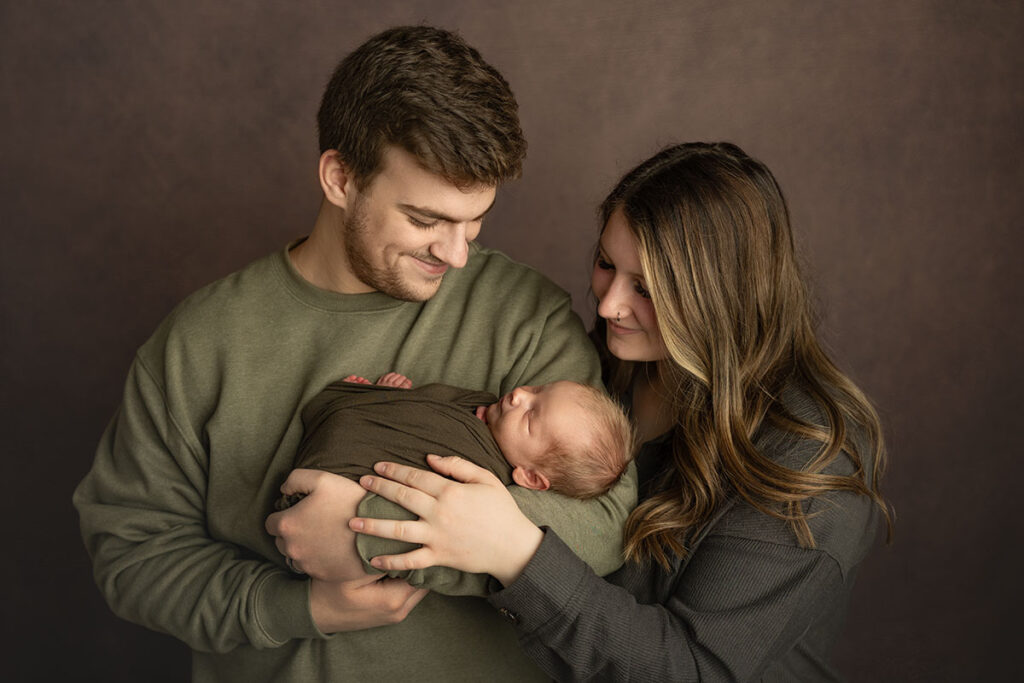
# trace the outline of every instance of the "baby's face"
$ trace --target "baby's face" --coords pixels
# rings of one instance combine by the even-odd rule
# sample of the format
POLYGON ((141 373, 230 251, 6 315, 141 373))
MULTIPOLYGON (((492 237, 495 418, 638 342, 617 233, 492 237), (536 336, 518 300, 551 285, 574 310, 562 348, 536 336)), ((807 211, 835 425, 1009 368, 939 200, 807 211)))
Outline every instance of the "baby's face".
POLYGON ((564 440, 573 433, 574 422, 578 422, 579 396, 585 390, 573 382, 561 381, 544 385, 519 387, 484 409, 485 421, 508 462, 514 467, 539 468, 555 440, 560 438, 564 440))

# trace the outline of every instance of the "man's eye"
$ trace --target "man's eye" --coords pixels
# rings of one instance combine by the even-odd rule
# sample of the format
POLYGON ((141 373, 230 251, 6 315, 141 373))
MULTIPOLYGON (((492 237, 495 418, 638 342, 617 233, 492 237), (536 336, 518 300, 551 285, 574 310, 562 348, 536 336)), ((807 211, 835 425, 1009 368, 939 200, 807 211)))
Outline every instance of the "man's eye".
POLYGON ((596 263, 597 267, 603 270, 614 270, 614 265, 608 261, 601 257, 598 257, 596 263))
POLYGON ((432 228, 437 225, 437 221, 433 221, 429 222, 419 220, 411 215, 407 218, 413 225, 419 228, 427 229, 432 228))

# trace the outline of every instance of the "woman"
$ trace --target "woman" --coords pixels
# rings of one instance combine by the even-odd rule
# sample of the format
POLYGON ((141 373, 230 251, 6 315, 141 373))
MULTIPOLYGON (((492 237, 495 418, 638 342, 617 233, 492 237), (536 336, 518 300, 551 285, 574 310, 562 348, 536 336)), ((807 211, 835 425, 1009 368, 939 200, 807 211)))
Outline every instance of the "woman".
POLYGON ((626 566, 605 580, 594 575, 557 538, 526 521, 496 480, 463 460, 434 458, 433 468, 466 484, 384 463, 363 485, 408 507, 422 519, 398 524, 356 518, 353 529, 425 544, 407 555, 377 558, 373 563, 386 569, 440 565, 490 573, 504 585, 489 600, 513 618, 525 651, 554 678, 617 680, 831 680, 837 677, 826 660, 840 628, 856 570, 871 545, 881 516, 891 531, 890 514, 877 489, 885 455, 878 416, 860 390, 828 359, 813 331, 811 309, 795 258, 787 209, 780 189, 768 169, 731 144, 690 143, 668 148, 628 173, 602 205, 603 225, 591 283, 599 302, 595 339, 604 354, 608 388, 628 405, 644 442, 637 455, 641 499, 625 527, 626 566))

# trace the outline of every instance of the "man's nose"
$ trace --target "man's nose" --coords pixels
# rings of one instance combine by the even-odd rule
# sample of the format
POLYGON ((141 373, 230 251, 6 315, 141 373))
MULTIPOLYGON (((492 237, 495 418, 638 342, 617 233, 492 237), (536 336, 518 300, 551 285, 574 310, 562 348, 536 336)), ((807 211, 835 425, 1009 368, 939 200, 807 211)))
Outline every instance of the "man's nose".
POLYGON ((466 265, 468 258, 468 244, 465 224, 451 224, 431 247, 430 251, 432 255, 452 267, 461 268, 466 265))

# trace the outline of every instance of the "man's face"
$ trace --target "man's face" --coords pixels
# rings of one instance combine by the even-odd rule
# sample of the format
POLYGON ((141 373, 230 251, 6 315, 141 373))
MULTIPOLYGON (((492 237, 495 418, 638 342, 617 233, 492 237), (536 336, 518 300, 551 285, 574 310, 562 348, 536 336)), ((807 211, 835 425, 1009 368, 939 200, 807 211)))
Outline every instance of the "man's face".
POLYGON ((369 291, 379 291, 401 300, 424 301, 434 296, 448 267, 461 268, 467 263, 468 243, 478 236, 483 218, 492 205, 496 194, 496 187, 480 185, 463 190, 438 175, 424 169, 412 155, 397 147, 389 147, 384 154, 382 170, 363 191, 355 191, 344 222, 342 238, 350 272, 369 291))
POLYGON ((544 458, 556 441, 566 442, 574 432, 574 425, 578 423, 580 392, 585 391, 573 382, 562 381, 544 385, 518 387, 484 410, 484 417, 491 432, 507 460, 512 466, 537 469, 543 466, 544 458))

